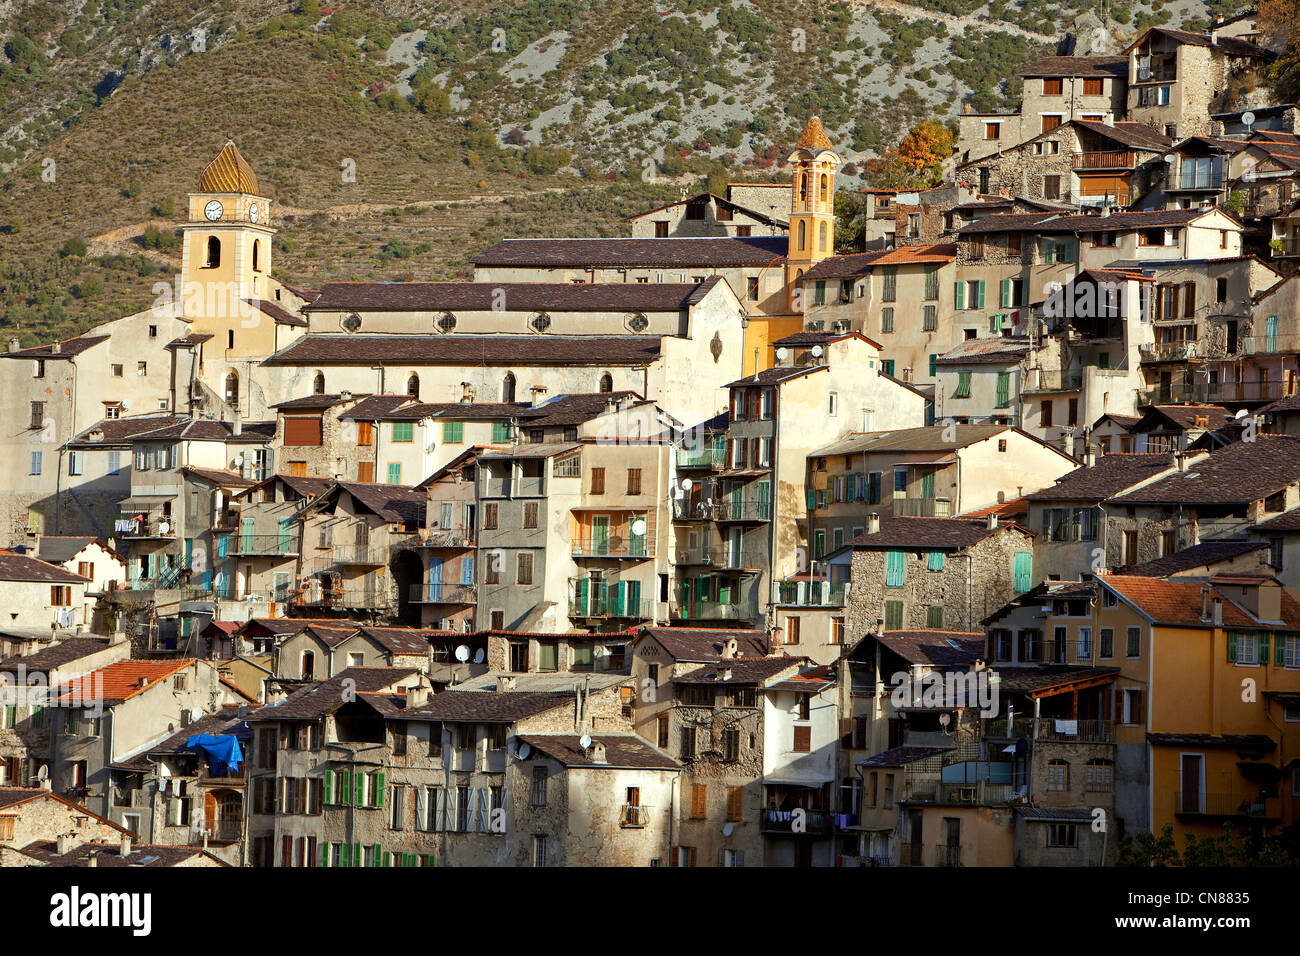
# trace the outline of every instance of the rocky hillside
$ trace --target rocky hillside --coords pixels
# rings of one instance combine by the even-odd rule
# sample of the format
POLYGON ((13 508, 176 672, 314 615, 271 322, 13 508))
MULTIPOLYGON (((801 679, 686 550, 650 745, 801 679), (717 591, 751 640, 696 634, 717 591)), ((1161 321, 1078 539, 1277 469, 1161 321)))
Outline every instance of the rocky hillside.
POLYGON ((1052 51, 1063 32, 1076 34, 1086 49, 1115 50, 1151 22, 1192 24, 1229 5, 1220 0, 1110 4, 1105 23, 1083 2, 946 0, 823 2, 804 0, 664 0, 651 4, 597 0, 319 5, 315 0, 289 5, 258 0, 75 0, 59 2, 0 1, 0 319, 6 338, 41 339, 65 335, 148 304, 151 286, 179 266, 175 219, 202 166, 229 137, 236 141, 276 201, 280 218, 275 271, 307 286, 337 278, 451 277, 463 274, 474 251, 502 236, 621 234, 623 216, 699 187, 701 179, 779 178, 779 161, 808 116, 818 114, 847 159, 843 187, 859 186, 862 165, 922 118, 949 118, 969 99, 981 109, 1015 103, 1019 90, 1014 74, 1027 57, 1052 51))

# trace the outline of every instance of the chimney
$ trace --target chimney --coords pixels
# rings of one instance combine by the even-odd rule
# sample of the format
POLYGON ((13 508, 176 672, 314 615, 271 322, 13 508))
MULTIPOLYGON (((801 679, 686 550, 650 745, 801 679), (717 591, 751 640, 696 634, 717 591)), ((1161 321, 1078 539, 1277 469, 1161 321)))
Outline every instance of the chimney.
POLYGON ((136 686, 140 689, 143 689, 149 687, 149 681, 147 677, 143 676, 138 679, 136 686))
POLYGON ((342 401, 350 401, 352 397, 352 394, 350 390, 340 390, 339 396, 342 401))
POLYGON ((416 709, 422 707, 428 703, 429 695, 428 689, 422 686, 414 686, 407 688, 404 709, 416 709))
POLYGON ((72 848, 72 834, 65 833, 57 835, 56 844, 56 853, 61 856, 69 852, 72 848))
POLYGON ((972 113, 972 107, 971 103, 967 102, 963 104, 963 113, 968 115, 972 113))
POLYGON ((471 382, 461 382, 462 391, 462 395, 460 399, 460 404, 467 404, 472 403, 473 399, 471 382))
POLYGON ((61 343, 57 341, 48 346, 51 354, 59 354, 61 351, 61 343))
POLYGON ((1171 455, 1171 463, 1176 470, 1180 472, 1185 472, 1187 467, 1187 461, 1185 453, 1181 451, 1174 451, 1171 455))
POLYGON ((531 386, 532 399, 531 403, 533 407, 539 406, 547 400, 548 390, 546 386, 539 385, 531 386))
POLYGON ((1083 458, 1085 466, 1090 467, 1094 466, 1096 462, 1093 445, 1089 442, 1085 448, 1083 458))
POLYGON ((89 853, 86 865, 90 868, 97 868, 97 861, 98 851, 94 850, 89 853))
POLYGON ((733 676, 733 668, 730 666, 724 666, 719 668, 718 672, 718 676, 721 681, 730 681, 733 676))
POLYGON ((1072 432, 1063 437, 1065 453, 1074 458, 1075 454, 1075 447, 1076 441, 1072 432))
POLYGON ((130 856, 132 849, 132 837, 128 832, 121 835, 120 848, 120 855, 124 858, 130 856))
POLYGON ((11 352, 21 351, 20 340, 16 338, 9 340, 8 351, 11 352))
POLYGON ((1281 587, 1276 581, 1261 582, 1258 588, 1258 608, 1256 612, 1257 617, 1265 621, 1278 621, 1282 619, 1281 606, 1281 587))
POLYGON ((1212 621, 1215 627, 1221 627, 1223 623, 1222 606, 1222 600, 1216 596, 1212 601, 1213 613, 1212 621))
POLYGON ((592 749, 590 755, 592 763, 599 764, 607 764, 606 752, 606 748, 604 744, 599 742, 593 742, 592 749))
POLYGON ((989 513, 986 517, 986 528, 989 530, 997 530, 999 523, 998 514, 994 511, 989 513))
POLYGON ((880 517, 879 513, 873 512, 868 515, 868 524, 867 533, 872 534, 880 533, 880 517))
POLYGON ((232 436, 237 437, 241 436, 242 432, 242 418, 237 408, 234 413, 231 429, 232 436))
POLYGON ((517 682, 517 677, 510 675, 498 675, 496 688, 498 692, 505 692, 515 690, 517 682))
POLYGON ((738 641, 733 637, 727 639, 722 649, 721 656, 724 659, 733 659, 737 656, 738 646, 738 641))

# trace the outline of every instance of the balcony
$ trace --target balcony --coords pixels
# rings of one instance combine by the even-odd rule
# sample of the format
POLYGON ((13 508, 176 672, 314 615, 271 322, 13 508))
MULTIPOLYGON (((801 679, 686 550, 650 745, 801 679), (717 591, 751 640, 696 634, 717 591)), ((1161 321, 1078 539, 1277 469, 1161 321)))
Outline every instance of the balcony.
POLYGON ((949 517, 952 512, 952 499, 946 498, 895 497, 893 501, 893 517, 949 517))
POLYGON ((440 530, 427 530, 422 533, 417 547, 426 548, 473 548, 476 543, 475 529, 461 526, 455 528, 440 530))
POLYGON ((672 518, 677 521, 706 521, 713 520, 716 514, 717 503, 714 499, 697 497, 671 500, 672 518))
POLYGON ((721 470, 725 462, 725 450, 720 447, 711 447, 703 449, 683 448, 676 450, 676 468, 681 469, 694 469, 721 470))
POLYGON ((769 500, 759 499, 743 499, 725 498, 716 502, 714 520, 721 522, 763 522, 771 519, 771 504, 769 500))
POLYGON ((810 810, 778 810, 764 809, 761 815, 761 833, 775 835, 800 835, 821 836, 830 835, 834 829, 832 815, 824 811, 810 810))
POLYGON ((845 583, 832 585, 829 581, 786 581, 779 582, 778 591, 778 604, 802 607, 843 607, 845 592, 845 583))
POLYGON ((1078 743, 1114 743, 1113 722, 1109 720, 1080 720, 1041 718, 1036 721, 1033 739, 1041 741, 1056 741, 1078 743))
POLYGON ((1004 805, 1014 800, 1019 791, 1010 784, 982 780, 968 783, 939 783, 936 795, 936 802, 943 804, 963 804, 977 806, 1004 805))
POLYGON ((505 498, 538 497, 545 495, 545 479, 541 477, 524 477, 520 478, 481 478, 479 482, 479 495, 486 498, 495 497, 505 498))
POLYGON ((766 565, 766 553, 761 550, 720 547, 711 549, 705 548, 679 550, 676 555, 676 564, 684 566, 697 566, 710 567, 722 570, 734 570, 759 571, 766 565))
POLYGON ((1277 818, 1277 813, 1270 814, 1266 800, 1256 792, 1251 794, 1235 793, 1197 793, 1177 791, 1173 795, 1173 806, 1176 817, 1204 817, 1227 818, 1236 817, 1266 820, 1277 818))
POLYGON ((1243 336, 1239 338, 1239 351, 1245 356, 1277 354, 1289 354, 1300 352, 1300 335, 1275 335, 1243 336))
POLYGON ((391 601, 386 591, 358 589, 339 589, 325 590, 313 589, 302 593, 294 598, 293 603, 301 606, 342 609, 377 609, 389 607, 391 601))
POLYGON ((142 518, 138 512, 129 514, 121 512, 114 521, 114 533, 120 538, 136 540, 146 540, 150 539, 171 540, 176 538, 176 523, 171 515, 144 515, 142 518))
POLYGON ((325 566, 382 566, 387 564, 388 558, 388 548, 367 544, 335 545, 325 561, 325 566))
POLYGON ((574 558, 614 558, 641 559, 655 556, 655 540, 646 536, 600 535, 582 536, 574 538, 571 544, 571 553, 574 558))
POLYGON ((1183 403, 1194 400, 1194 386, 1190 383, 1176 383, 1139 391, 1139 405, 1183 403))
POLYGON ((477 586, 466 584, 422 583, 410 585, 408 596, 412 603, 473 605, 477 603, 477 586))
POLYGON ((923 866, 924 850, 923 844, 917 843, 899 843, 899 865, 904 866, 923 866))
POLYGON ((629 805, 623 805, 620 814, 620 828, 643 828, 647 825, 649 818, 649 807, 629 805))
POLYGON ((620 595, 617 588, 611 588, 605 595, 595 594, 571 596, 569 604, 569 618, 601 619, 654 620, 655 612, 655 603, 653 599, 645 598, 628 598, 626 594, 620 595))
POLYGON ((1293 237, 1289 238, 1275 238, 1272 242, 1277 244, 1272 246, 1273 256, 1276 258, 1283 258, 1300 256, 1300 237, 1293 237))
POLYGON ((1093 151, 1077 152, 1073 154, 1072 167, 1077 170, 1108 170, 1131 169, 1136 165, 1135 152, 1124 150, 1116 151, 1093 151))
POLYGON ((218 820, 208 839, 216 843, 237 843, 243 839, 244 831, 242 820, 235 819, 230 820, 218 820))
POLYGON ((290 535, 270 534, 244 534, 232 535, 229 541, 229 554, 244 556, 296 556, 299 552, 298 535, 295 533, 290 535))
POLYGON ((735 603, 725 603, 705 601, 679 602, 673 605, 672 616, 674 620, 705 620, 756 621, 760 619, 757 600, 735 603))
POLYGON ((1197 340, 1146 343, 1138 346, 1142 362, 1160 362, 1183 361, 1211 357, 1212 350, 1208 342, 1197 340))
POLYGON ((961 866, 961 846, 939 845, 934 847, 933 860, 933 865, 937 867, 954 867, 961 866))
POLYGON ((1029 394, 1059 392, 1076 392, 1082 389, 1083 374, 1081 370, 1038 370, 1029 370, 1028 377, 1028 383, 1022 390, 1022 394, 1029 394))

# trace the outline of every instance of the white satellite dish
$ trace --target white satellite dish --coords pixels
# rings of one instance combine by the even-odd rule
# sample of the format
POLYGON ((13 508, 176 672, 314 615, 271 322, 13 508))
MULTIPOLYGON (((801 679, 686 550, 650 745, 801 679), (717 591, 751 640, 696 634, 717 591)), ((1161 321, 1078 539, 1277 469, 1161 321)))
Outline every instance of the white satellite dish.
POLYGON ((454 655, 457 661, 463 663, 468 661, 470 654, 469 648, 465 645, 459 645, 455 650, 454 655))
POLYGON ((123 410, 128 410, 130 407, 130 403, 129 399, 123 399, 120 403, 120 408, 123 410))
POLYGON ((1168 153, 1164 155, 1163 159, 1166 164, 1171 164, 1175 163, 1176 159, 1176 155, 1172 153, 1168 153))
POLYGON ((693 483, 692 479, 688 478, 683 478, 681 482, 681 486, 683 490, 688 491, 693 487, 693 483))
POLYGON ((531 753, 531 747, 526 743, 520 743, 517 748, 517 758, 521 760, 527 759, 531 753))
POLYGON ((788 355, 788 348, 782 347, 777 349, 775 354, 777 359, 780 361, 784 361, 788 355))
POLYGON ((947 727, 951 721, 951 716, 947 713, 941 713, 938 718, 940 725, 944 727, 947 727))
POLYGON ((170 530, 170 524, 165 521, 159 523, 159 530, 161 534, 168 534, 170 530))
POLYGON ((1238 420, 1245 418, 1248 414, 1247 409, 1240 409, 1235 413, 1234 418, 1238 420))
POLYGON ((1241 118, 1241 122, 1248 127, 1253 125, 1256 121, 1256 117, 1253 111, 1246 111, 1241 118))
POLYGON ((584 734, 580 739, 579 743, 584 752, 590 748, 592 743, 590 735, 584 734))
POLYGON ((815 358, 821 357, 823 350, 821 346, 813 346, 809 353, 815 358))
POLYGON ((646 522, 642 519, 638 519, 633 522, 631 528, 633 535, 642 536, 646 533, 646 522))
POLYGON ((476 664, 480 664, 484 662, 485 654, 484 649, 480 648, 475 651, 474 657, 474 661, 476 664))
POLYGON ((48 765, 41 765, 38 770, 37 775, 38 780, 43 781, 47 779, 49 775, 49 770, 48 765))
POLYGON ((728 823, 723 826, 722 832, 725 837, 729 837, 733 834, 734 830, 734 823, 728 823))

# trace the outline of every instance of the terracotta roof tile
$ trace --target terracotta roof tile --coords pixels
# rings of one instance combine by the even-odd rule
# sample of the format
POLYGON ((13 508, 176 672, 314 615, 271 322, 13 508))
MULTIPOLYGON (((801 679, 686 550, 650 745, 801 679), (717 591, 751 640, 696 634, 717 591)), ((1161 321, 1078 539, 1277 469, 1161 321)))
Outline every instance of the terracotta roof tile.
POLYGON ((459 282, 331 282, 324 285, 318 298, 305 307, 303 311, 417 311, 421 312, 464 311, 499 311, 498 305, 511 312, 564 311, 585 312, 672 312, 686 309, 701 301, 723 278, 711 275, 699 283, 631 283, 459 282))
POLYGON ((56 691, 60 699, 74 697, 80 700, 102 699, 104 703, 117 703, 130 699, 149 687, 194 663, 192 659, 157 661, 131 659, 116 662, 61 686, 56 691))
POLYGON ((328 365, 370 365, 380 360, 396 363, 463 366, 467 364, 514 365, 522 363, 541 365, 598 365, 637 366, 658 360, 662 348, 660 335, 573 336, 563 335, 536 335, 522 336, 498 334, 444 335, 329 334, 313 333, 304 336, 270 356, 262 363, 267 366, 328 365))
POLYGON ((475 266, 579 267, 614 267, 717 268, 766 265, 786 255, 789 239, 784 236, 768 237, 680 238, 638 239, 621 238, 505 239, 472 259, 475 266))

